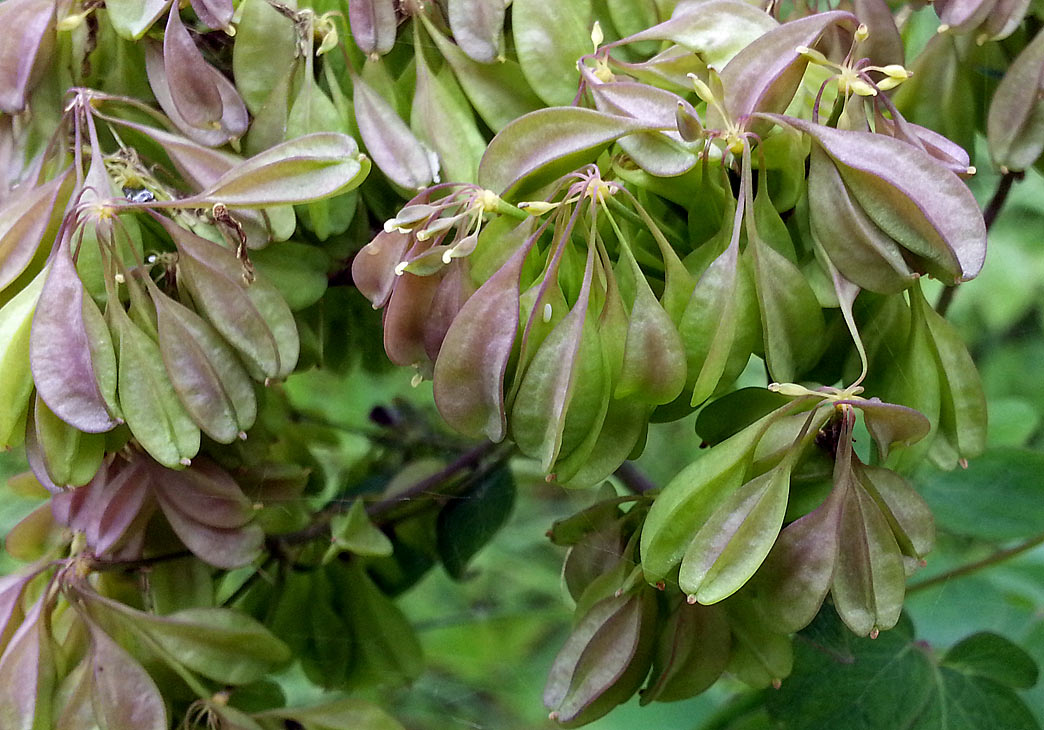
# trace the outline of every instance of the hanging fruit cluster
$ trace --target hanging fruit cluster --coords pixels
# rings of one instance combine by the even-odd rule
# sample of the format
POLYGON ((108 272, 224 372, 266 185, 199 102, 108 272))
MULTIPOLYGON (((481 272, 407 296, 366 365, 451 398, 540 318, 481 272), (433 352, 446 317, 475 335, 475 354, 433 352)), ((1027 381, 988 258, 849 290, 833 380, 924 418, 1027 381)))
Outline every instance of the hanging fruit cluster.
POLYGON ((962 339, 925 296, 925 276, 951 288, 977 276, 985 261, 987 225, 967 185, 976 130, 985 132, 992 161, 1009 183, 1044 152, 1044 32, 1028 2, 940 2, 931 11, 893 10, 882 0, 853 0, 826 12, 728 0, 299 0, 67 0, 0 1, 0 448, 24 445, 33 478, 52 498, 12 531, 7 543, 32 565, 0 581, 0 726, 112 726, 133 701, 136 727, 168 727, 168 705, 191 723, 249 728, 333 726, 356 711, 347 707, 238 709, 216 686, 250 684, 296 656, 311 682, 333 690, 411 681, 421 671, 419 644, 391 600, 439 560, 455 578, 510 512, 514 491, 504 450, 449 441, 461 458, 428 470, 437 438, 422 428, 394 450, 375 432, 355 464, 322 475, 315 452, 344 438, 293 410, 278 384, 299 368, 374 369, 373 342, 382 339, 387 359, 433 382, 435 408, 455 433, 516 448, 559 485, 596 486, 644 450, 650 426, 692 415, 707 448, 659 492, 605 498, 551 530, 554 543, 570 547, 563 574, 578 618, 552 669, 543 700, 563 726, 584 725, 640 691, 643 703, 692 697, 727 671, 758 687, 780 682, 792 669, 791 639, 828 601, 853 633, 872 636, 897 624, 907 580, 935 541, 930 511, 902 475, 926 459, 950 470, 984 450, 986 409, 978 374, 962 339), (173 555, 170 582, 210 596, 204 608, 163 601, 113 573, 173 555), (245 567, 252 574, 217 606, 213 571, 245 567), (364 506, 364 466, 379 474, 385 497, 364 506), (394 497, 412 480, 422 508, 397 511, 394 497), (932 38, 909 64, 910 35, 928 22, 932 38), (454 542, 455 525, 487 523, 490 534, 454 542), (344 282, 382 311, 380 329, 369 319, 344 282), (173 704, 151 676, 178 676, 173 704), (439 489, 471 496, 478 507, 447 503, 439 489), (341 645, 320 640, 320 633, 354 637, 341 645))

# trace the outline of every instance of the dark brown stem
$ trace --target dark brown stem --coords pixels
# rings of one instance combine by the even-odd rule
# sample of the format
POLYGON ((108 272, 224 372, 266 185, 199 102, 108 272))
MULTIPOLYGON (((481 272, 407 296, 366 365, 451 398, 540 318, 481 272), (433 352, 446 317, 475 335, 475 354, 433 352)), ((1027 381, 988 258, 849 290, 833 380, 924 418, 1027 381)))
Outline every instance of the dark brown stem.
POLYGON ((124 570, 138 570, 148 568, 154 565, 192 556, 193 554, 188 550, 180 550, 178 551, 145 558, 129 560, 109 560, 93 558, 89 561, 91 570, 100 572, 124 570))
MULTIPOLYGON (((999 180, 995 192, 983 211, 983 218, 988 233, 1003 207, 1014 183, 1024 177, 1024 172, 1006 171, 999 180)), ((951 286, 944 289, 935 310, 944 317, 952 303, 952 301, 958 286, 951 286)))
MULTIPOLYGON (((429 492, 461 471, 474 469, 498 445, 491 442, 486 442, 464 453, 451 463, 436 473, 419 481, 394 495, 385 499, 374 502, 367 506, 367 513, 372 519, 381 516, 403 503, 429 492)), ((299 531, 269 537, 270 549, 279 554, 283 547, 304 544, 327 534, 329 530, 329 522, 334 516, 345 511, 352 502, 340 499, 325 506, 314 515, 313 520, 309 525, 299 531)))
POLYGON ((615 475, 628 490, 636 494, 644 494, 658 488, 632 461, 625 461, 615 470, 615 475))
POLYGON ((971 574, 1044 544, 1044 533, 1008 549, 998 551, 980 560, 955 568, 933 577, 910 585, 907 589, 907 593, 913 593, 947 581, 971 574))

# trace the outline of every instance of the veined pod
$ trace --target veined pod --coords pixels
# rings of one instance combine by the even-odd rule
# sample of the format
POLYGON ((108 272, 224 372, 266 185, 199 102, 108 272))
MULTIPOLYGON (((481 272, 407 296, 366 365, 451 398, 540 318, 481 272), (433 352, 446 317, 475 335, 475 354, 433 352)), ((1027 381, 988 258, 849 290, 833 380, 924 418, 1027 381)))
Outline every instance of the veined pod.
POLYGON ((115 368, 112 342, 104 328, 97 326, 100 313, 86 293, 70 256, 71 232, 67 230, 63 239, 53 254, 34 315, 29 350, 32 372, 38 394, 58 417, 75 428, 88 433, 98 433, 110 430, 117 425, 107 392, 115 383, 115 368))
POLYGON ((725 611, 718 606, 691 605, 682 599, 660 629, 649 685, 642 690, 640 703, 644 705, 652 701, 671 702, 691 698, 703 692, 715 683, 727 667, 731 650, 731 632, 725 611))
POLYGON ((758 569, 774 544, 782 526, 788 500, 791 472, 795 459, 790 456, 771 470, 748 481, 725 498, 696 533, 685 552, 679 568, 679 588, 702 604, 713 604, 726 598, 741 588, 758 569))
POLYGON ((385 55, 392 50, 396 38, 398 21, 396 15, 396 0, 348 0, 348 17, 352 36, 356 44, 363 53, 373 56, 385 55))
POLYGON ((230 443, 253 425, 257 410, 252 381, 231 348, 214 328, 193 311, 163 294, 157 287, 151 287, 150 295, 156 311, 159 343, 165 366, 178 397, 192 419, 208 436, 221 443, 230 443))
POLYGON ((13 33, 0 48, 0 112, 7 114, 17 114, 25 108, 30 92, 47 69, 55 43, 55 20, 56 4, 50 0, 6 0, 0 7, 0 27, 11 29, 13 33))
POLYGON ((93 478, 101 466, 105 450, 105 437, 101 434, 89 434, 80 431, 60 420, 41 399, 36 398, 26 427, 33 430, 33 439, 27 438, 27 447, 31 440, 38 449, 50 481, 58 487, 73 487, 85 485, 93 478))
POLYGON ((48 275, 46 267, 23 289, 0 308, 0 404, 0 448, 8 448, 21 442, 25 432, 24 424, 33 387, 33 380, 30 368, 30 333, 36 305, 48 275))
POLYGON ((642 531, 640 547, 642 568, 647 581, 653 584, 664 579, 672 568, 680 562, 694 535, 726 497, 743 484, 757 444, 771 416, 767 416, 714 447, 680 472, 666 485, 651 507, 642 531))
POLYGON ((178 250, 179 281, 187 286, 195 303, 214 327, 242 355, 249 367, 261 378, 285 378, 296 366, 300 345, 296 325, 288 306, 276 289, 262 277, 256 275, 248 282, 243 264, 232 251, 187 231, 165 217, 155 216, 173 239, 178 250))
POLYGON ((183 407, 164 367, 162 354, 158 345, 132 321, 118 301, 114 299, 110 302, 107 312, 117 345, 118 381, 118 395, 125 420, 131 432, 145 450, 159 463, 174 469, 187 466, 200 448, 200 431, 183 407))
POLYGON ((609 597, 594 605, 580 620, 554 661, 544 692, 544 704, 552 710, 551 718, 564 727, 577 727, 597 719, 631 697, 638 690, 648 673, 655 644, 655 628, 658 618, 657 600, 651 588, 643 588, 628 595, 609 597))
POLYGON ((987 139, 992 160, 1002 171, 1021 171, 1032 165, 1044 150, 1044 102, 1041 98, 1041 93, 1044 88, 1044 30, 1027 45, 1011 64, 997 88, 991 101, 987 122, 987 139))

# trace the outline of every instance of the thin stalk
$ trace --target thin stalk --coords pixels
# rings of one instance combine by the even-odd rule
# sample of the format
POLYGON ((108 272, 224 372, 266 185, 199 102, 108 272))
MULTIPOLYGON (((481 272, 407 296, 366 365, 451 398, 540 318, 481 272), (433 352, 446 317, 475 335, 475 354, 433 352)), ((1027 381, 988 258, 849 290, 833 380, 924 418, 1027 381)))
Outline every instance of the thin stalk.
POLYGON ((974 573, 1030 550, 1044 543, 1044 534, 1041 534, 1012 547, 998 551, 980 560, 960 566, 928 579, 910 585, 907 589, 907 595, 942 583, 974 573))
MULTIPOLYGON (((1014 183, 1024 177, 1024 173, 1007 171, 1001 177, 993 195, 982 212, 987 232, 989 232, 992 226, 999 215, 1006 201, 1014 183)), ((936 306, 936 310, 941 316, 945 316, 952 303, 953 298, 958 286, 951 286, 944 289, 936 306)))

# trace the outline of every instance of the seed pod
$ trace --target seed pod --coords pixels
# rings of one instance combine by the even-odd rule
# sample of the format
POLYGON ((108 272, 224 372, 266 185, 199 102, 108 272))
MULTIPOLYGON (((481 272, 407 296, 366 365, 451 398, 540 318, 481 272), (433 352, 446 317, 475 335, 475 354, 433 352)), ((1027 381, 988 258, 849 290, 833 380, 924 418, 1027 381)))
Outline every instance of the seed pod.
POLYGON ((766 626, 775 632, 792 633, 804 628, 816 615, 830 589, 838 552, 841 514, 847 489, 836 486, 842 478, 847 479, 849 471, 841 459, 835 466, 835 486, 825 501, 817 508, 784 528, 750 585, 751 595, 766 626))
POLYGON ((299 353, 299 340, 293 316, 282 297, 274 287, 262 277, 256 275, 251 282, 247 283, 243 265, 232 251, 187 231, 165 217, 156 216, 173 240, 178 250, 179 282, 187 287, 195 304, 214 327, 243 357, 250 368, 262 378, 284 378, 293 370, 299 353))
POLYGON ((506 434, 507 419, 504 401, 504 379, 519 327, 519 284, 523 264, 536 239, 535 235, 519 248, 501 268, 477 290, 462 308, 448 330, 435 365, 433 380, 435 400, 440 413, 453 428, 468 435, 483 433, 494 442, 500 442, 506 434))
POLYGON ((737 597, 725 605, 732 634, 732 648, 727 671, 752 687, 759 689, 771 686, 777 686, 791 673, 793 666, 793 650, 791 637, 764 623, 758 614, 756 605, 750 599, 737 597))
POLYGON ((48 628, 49 620, 44 614, 45 599, 40 597, 26 613, 23 622, 14 633, 0 659, 0 723, 10 728, 52 728, 53 703, 52 699, 56 678, 56 656, 58 648, 48 628))
MULTIPOLYGON (((582 342, 588 315, 594 260, 594 247, 589 247, 580 294, 573 307, 540 345, 527 366, 512 406, 510 425, 512 437, 523 453, 539 459, 543 470, 549 471, 557 458, 563 443, 563 432, 578 374, 582 342)), ((588 334, 588 360, 594 359, 591 353, 591 335, 588 334)))
POLYGON ((15 31, 0 48, 0 112, 12 115, 24 111, 30 92, 49 67, 56 35, 55 24, 56 4, 49 0, 6 0, 0 7, 0 26, 15 31))
POLYGON ((209 28, 216 30, 229 28, 234 12, 232 0, 191 0, 191 5, 198 18, 209 28))
POLYGON ((162 51, 154 44, 146 45, 146 69, 150 84, 159 104, 181 132, 198 143, 208 146, 218 146, 245 133, 249 123, 248 113, 242 99, 231 82, 206 62, 180 19, 179 6, 172 3, 164 36, 162 51))
MULTIPOLYGON (((801 270, 785 255, 771 245, 761 231, 770 232, 768 226, 755 224, 755 217, 778 217, 763 186, 747 217, 748 250, 752 258, 756 293, 760 312, 766 364, 771 377, 778 382, 793 382, 819 359, 825 326, 821 306, 801 270)), ((784 225, 780 227, 784 240, 775 244, 784 250, 794 248, 784 225)))
POLYGON ((100 434, 89 434, 79 431, 60 420, 46 405, 42 400, 36 398, 26 428, 33 429, 33 444, 38 449, 50 481, 58 487, 80 486, 89 482, 101 466, 105 448, 105 437, 100 434))
POLYGON ((979 27, 985 20, 997 3, 997 0, 936 0, 934 7, 941 21, 940 31, 951 32, 957 34, 967 34, 979 27))
POLYGON ((17 279, 37 256, 42 243, 55 238, 62 209, 58 202, 68 196, 71 168, 58 177, 37 187, 28 187, 4 199, 0 212, 0 292, 17 279))
POLYGON ((353 39, 362 52, 368 55, 384 55, 391 51, 395 43, 397 28, 396 6, 394 0, 348 0, 348 17, 353 39))
POLYGON ((33 381, 30 369, 30 334, 35 307, 48 274, 46 267, 23 289, 0 308, 0 405, 0 448, 8 448, 20 442, 25 433, 24 423, 33 387, 33 381))
POLYGON ((881 467, 865 465, 857 461, 854 466, 860 484, 873 499, 886 518, 903 554, 921 560, 932 550, 935 540, 935 529, 933 516, 927 504, 906 479, 892 471, 881 467))
POLYGON ((997 88, 991 101, 987 122, 987 136, 991 158, 1002 171, 1021 171, 1032 165, 1044 150, 1044 101, 1041 97, 1044 86, 1044 32, 1040 32, 1022 51, 1011 64, 997 88))
POLYGON ((749 481, 724 498, 692 539, 680 564, 679 585, 682 591, 701 603, 713 604, 731 595, 742 587, 764 561, 781 529, 788 499, 793 458, 787 458, 779 466, 749 481))
POLYGON ((159 345, 170 380, 182 404, 194 422, 209 436, 220 443, 231 443, 253 425, 257 409, 253 386, 248 375, 229 346, 211 326, 196 313, 163 294, 152 286, 151 297, 156 313, 159 345))
POLYGON ((690 404, 696 406, 711 396, 723 379, 737 335, 741 314, 739 244, 744 204, 742 198, 736 207, 732 223, 731 238, 724 251, 711 262, 698 281, 686 306, 678 327, 686 352, 688 379, 694 383, 690 404))
MULTIPOLYGON (((986 247, 985 227, 971 192, 959 178, 924 151, 882 134, 839 130, 779 116, 766 115, 781 123, 790 124, 813 138, 814 144, 822 148, 842 179, 846 190, 875 224, 914 257, 920 268, 948 283, 956 283, 974 278, 982 268, 986 247)), ((821 203, 812 200, 813 210, 821 203)))
POLYGON ((607 598, 594 605, 580 620, 553 663, 544 692, 544 705, 552 710, 551 717, 565 727, 577 727, 597 719, 628 699, 637 691, 648 673, 655 644, 655 628, 658 617, 656 596, 651 589, 646 588, 629 595, 607 598))
POLYGON ((232 56, 232 68, 236 87, 251 115, 257 117, 282 79, 287 78, 294 65, 297 51, 297 38, 293 21, 278 11, 264 0, 243 0, 239 5, 240 18, 236 26, 236 33, 232 56))
POLYGON ((502 54, 503 42, 503 29, 506 5, 502 0, 449 0, 448 9, 448 18, 451 31, 458 46, 474 61, 487 64, 492 63, 502 54))
POLYGON ((118 302, 113 300, 108 307, 110 322, 117 344, 118 380, 118 395, 126 422, 132 433, 146 451, 160 463, 171 468, 185 467, 200 448, 200 432, 183 407, 163 365, 162 354, 157 344, 131 320, 118 302))
POLYGON ((105 432, 117 425, 106 395, 111 374, 114 370, 112 344, 95 324, 97 309, 85 292, 70 256, 70 236, 68 232, 53 255, 34 316, 30 341, 30 362, 38 394, 61 420, 82 431, 89 433, 105 432))
POLYGON ((691 698, 711 687, 723 673, 728 663, 731 649, 731 633, 725 612, 718 606, 691 605, 682 599, 673 611, 660 631, 649 684, 641 693, 640 703, 644 705, 654 701, 671 702, 691 698))
POLYGON ((905 592, 905 573, 901 552, 887 520, 878 506, 853 475, 849 481, 841 511, 838 557, 831 585, 831 593, 837 612, 846 625, 859 636, 874 635, 880 630, 892 628, 898 621, 905 592))
POLYGON ((394 183, 410 191, 421 190, 439 179, 438 157, 420 141, 398 115, 393 107, 359 76, 353 80, 353 97, 354 111, 360 137, 377 167, 394 183))
MULTIPOLYGON (((428 64, 423 52, 418 52, 416 56, 417 74, 413 103, 411 107, 410 126, 419 139, 438 154, 443 177, 455 182, 476 182, 479 163, 486 148, 486 141, 476 125, 473 111, 451 71, 447 69, 434 73, 428 64)), ((494 4, 503 8, 501 0, 492 0, 494 4)), ((454 9, 451 2, 450 13, 454 9)))
POLYGON ((693 536, 726 496, 742 485, 756 445, 762 434, 762 421, 748 427, 716 446, 684 469, 668 483, 654 502, 643 527, 641 538, 642 567, 646 580, 651 583, 664 579, 672 568, 680 562, 693 536))

